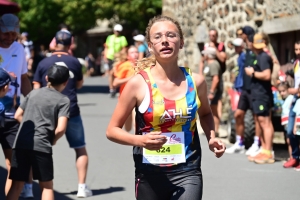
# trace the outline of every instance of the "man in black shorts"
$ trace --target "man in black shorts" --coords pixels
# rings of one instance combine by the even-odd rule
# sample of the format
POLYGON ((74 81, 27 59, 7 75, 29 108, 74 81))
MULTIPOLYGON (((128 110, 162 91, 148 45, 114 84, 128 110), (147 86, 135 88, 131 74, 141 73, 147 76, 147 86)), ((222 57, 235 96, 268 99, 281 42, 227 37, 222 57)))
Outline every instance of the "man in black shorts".
MULTIPOLYGON (((245 153, 244 138, 244 132, 245 128, 244 123, 244 118, 247 110, 252 110, 251 87, 251 78, 247 74, 243 73, 243 82, 240 96, 237 109, 234 116, 236 124, 236 143, 232 146, 226 150, 226 153, 245 153)), ((256 60, 256 56, 252 50, 253 37, 255 32, 253 28, 249 26, 242 27, 242 36, 241 36, 244 41, 246 45, 246 51, 244 67, 245 68, 253 65, 254 61, 256 60)), ((254 156, 258 154, 259 148, 259 141, 260 129, 256 127, 254 142, 250 148, 246 152, 246 156, 254 156)))
POLYGON ((258 33, 259 34, 255 34, 253 41, 253 50, 256 55, 256 59, 251 67, 246 67, 245 70, 246 74, 251 78, 251 92, 253 111, 255 117, 255 121, 258 123, 262 130, 261 140, 263 141, 261 150, 257 155, 253 157, 253 162, 260 164, 273 163, 275 162, 273 152, 272 154, 273 138, 274 132, 273 125, 271 119, 271 110, 273 106, 273 96, 271 88, 271 76, 273 68, 273 62, 271 57, 263 50, 266 46, 262 34, 258 33))

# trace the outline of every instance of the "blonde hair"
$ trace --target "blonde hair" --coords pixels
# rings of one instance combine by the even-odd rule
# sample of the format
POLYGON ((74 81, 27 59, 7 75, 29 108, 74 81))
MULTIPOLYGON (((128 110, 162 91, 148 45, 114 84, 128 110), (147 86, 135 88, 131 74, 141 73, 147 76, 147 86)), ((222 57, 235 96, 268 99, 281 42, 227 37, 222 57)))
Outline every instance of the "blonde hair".
MULTIPOLYGON (((150 20, 146 29, 146 34, 145 36, 147 43, 151 43, 150 36, 150 30, 154 23, 159 22, 165 21, 169 21, 173 23, 177 28, 179 32, 180 39, 183 39, 183 33, 180 25, 179 22, 172 18, 167 16, 160 15, 155 17, 150 20)), ((138 72, 156 64, 156 59, 154 55, 153 55, 150 50, 150 56, 147 57, 137 61, 137 67, 136 65, 135 71, 138 72)))

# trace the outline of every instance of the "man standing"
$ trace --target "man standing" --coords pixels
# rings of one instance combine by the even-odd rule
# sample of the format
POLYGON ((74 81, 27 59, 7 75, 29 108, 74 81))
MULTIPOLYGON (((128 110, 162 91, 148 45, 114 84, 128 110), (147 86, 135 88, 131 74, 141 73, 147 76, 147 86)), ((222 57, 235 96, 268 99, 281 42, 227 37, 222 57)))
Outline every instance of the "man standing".
POLYGON ((283 166, 285 168, 290 168, 294 167, 298 172, 300 169, 299 159, 300 153, 299 144, 299 140, 296 135, 294 135, 293 131, 296 115, 294 111, 298 90, 300 83, 300 41, 296 41, 294 45, 294 49, 296 57, 296 61, 294 63, 294 88, 289 88, 288 92, 293 95, 295 95, 295 98, 290 108, 289 116, 288 120, 287 135, 290 141, 290 143, 292 150, 292 158, 287 161, 283 166))
MULTIPOLYGON (((256 55, 253 53, 252 48, 253 37, 255 33, 253 28, 249 26, 242 27, 242 33, 241 37, 246 44, 246 49, 245 60, 242 66, 238 65, 244 71, 239 72, 242 73, 242 77, 238 84, 238 88, 241 93, 240 96, 237 109, 234 116, 236 123, 236 143, 231 147, 226 150, 226 153, 245 153, 244 138, 244 133, 245 129, 244 124, 244 120, 245 114, 249 109, 252 110, 252 106, 251 89, 250 91, 251 85, 251 77, 244 73, 245 68, 253 65, 253 64, 256 59, 256 55)), ((254 141, 251 147, 246 151, 246 155, 250 156, 254 156, 258 154, 260 142, 259 137, 261 132, 258 124, 256 125, 254 141)))
MULTIPOLYGON (((12 147, 19 127, 19 123, 14 119, 14 115, 16 110, 20 104, 20 100, 21 92, 25 97, 32 89, 31 84, 28 78, 27 73, 27 64, 24 51, 24 47, 19 43, 15 41, 19 32, 19 18, 12 14, 4 14, 0 19, 0 67, 2 68, 10 74, 12 78, 12 81, 9 90, 6 95, 2 98, 0 100, 5 107, 5 119, 4 128, 1 128, 0 141, 4 153, 8 175, 9 175, 11 164, 12 147)), ((7 179, 5 187, 5 194, 7 194, 11 186, 11 180, 7 179)), ((32 192, 32 185, 30 185, 29 192, 28 196, 33 197, 32 192)))
POLYGON ((114 74, 112 69, 113 67, 114 58, 115 54, 121 51, 125 51, 125 48, 128 44, 126 38, 119 33, 121 33, 123 29, 122 25, 118 24, 117 23, 114 27, 114 34, 108 36, 105 43, 104 58, 105 62, 108 64, 108 68, 109 68, 107 72, 109 76, 109 84, 110 94, 112 98, 114 98, 116 94, 116 90, 113 86, 113 84, 114 74))
MULTIPOLYGON (((212 47, 216 49, 216 59, 219 63, 220 64, 222 73, 224 73, 226 70, 226 60, 227 58, 225 46, 223 42, 218 43, 218 32, 216 29, 212 28, 209 31, 209 36, 210 42, 205 44, 204 49, 208 47, 208 46, 212 47)), ((219 118, 221 119, 222 113, 222 99, 221 99, 219 100, 218 101, 218 106, 217 104, 218 114, 219 118)), ((200 60, 199 69, 199 74, 203 74, 204 62, 203 55, 200 60)), ((219 81, 220 81, 221 94, 223 94, 223 82, 222 75, 219 81)), ((218 130, 215 130, 217 135, 218 135, 218 130)))
POLYGON ((253 50, 256 55, 256 59, 251 67, 246 67, 245 70, 246 74, 251 78, 251 93, 253 110, 255 121, 258 123, 262 130, 261 140, 263 140, 261 152, 252 158, 254 162, 260 164, 273 163, 275 162, 273 152, 272 154, 274 132, 273 125, 271 119, 271 110, 273 106, 273 96, 271 88, 271 75, 273 67, 273 63, 272 58, 263 50, 266 46, 261 33, 254 35, 253 42, 253 50))
POLYGON ((47 85, 45 77, 46 77, 48 69, 54 64, 58 64, 67 66, 74 76, 69 80, 65 88, 62 93, 70 98, 70 116, 65 134, 71 148, 74 148, 76 153, 76 164, 78 175, 79 180, 77 197, 85 197, 92 196, 92 192, 85 184, 87 172, 88 162, 88 157, 87 152, 85 147, 84 130, 79 108, 77 101, 77 89, 81 88, 83 84, 83 80, 82 67, 78 60, 75 57, 71 56, 67 53, 69 49, 72 42, 72 37, 70 33, 65 31, 58 31, 55 36, 56 42, 56 49, 50 57, 46 58, 40 62, 37 68, 33 81, 34 85, 34 90, 47 85))

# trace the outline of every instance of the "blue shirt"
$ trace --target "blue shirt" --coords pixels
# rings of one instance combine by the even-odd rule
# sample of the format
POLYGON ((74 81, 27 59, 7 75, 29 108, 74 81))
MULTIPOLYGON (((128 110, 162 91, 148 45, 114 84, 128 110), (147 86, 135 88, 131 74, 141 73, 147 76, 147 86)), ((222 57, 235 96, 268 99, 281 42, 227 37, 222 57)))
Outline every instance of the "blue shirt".
POLYGON ((238 74, 236 77, 234 85, 234 88, 239 91, 240 90, 242 89, 243 85, 243 77, 244 73, 245 61, 245 55, 246 55, 243 51, 239 56, 237 60, 238 64, 238 69, 239 67, 238 74))
POLYGON ((70 117, 74 117, 79 115, 80 113, 79 107, 77 103, 77 88, 76 90, 77 81, 81 81, 83 78, 82 70, 82 66, 78 60, 78 59, 74 57, 69 55, 65 52, 61 52, 57 51, 52 54, 52 56, 46 58, 41 61, 38 65, 36 72, 34 76, 33 82, 37 82, 41 84, 41 87, 45 87, 47 84, 45 78, 47 74, 48 69, 57 62, 64 62, 68 67, 70 71, 74 74, 74 78, 68 80, 68 82, 65 88, 62 92, 62 94, 67 95, 70 100, 70 117))
POLYGON ((148 45, 145 43, 142 44, 138 46, 138 51, 139 53, 143 52, 144 53, 144 57, 146 57, 146 54, 148 49, 148 45))

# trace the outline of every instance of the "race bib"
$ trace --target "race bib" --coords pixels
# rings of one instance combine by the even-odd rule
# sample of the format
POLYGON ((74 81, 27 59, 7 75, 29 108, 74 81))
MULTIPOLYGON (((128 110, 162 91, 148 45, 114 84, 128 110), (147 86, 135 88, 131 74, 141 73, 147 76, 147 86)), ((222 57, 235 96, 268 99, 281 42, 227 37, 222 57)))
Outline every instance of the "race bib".
MULTIPOLYGON (((173 132, 171 133, 162 133, 163 136, 164 134, 167 138, 167 142, 163 145, 161 149, 157 150, 150 150, 143 148, 143 163, 152 164, 173 164, 184 163, 186 162, 185 155, 184 136, 184 132, 173 132)), ((142 134, 146 134, 148 133, 144 133, 142 134)))

